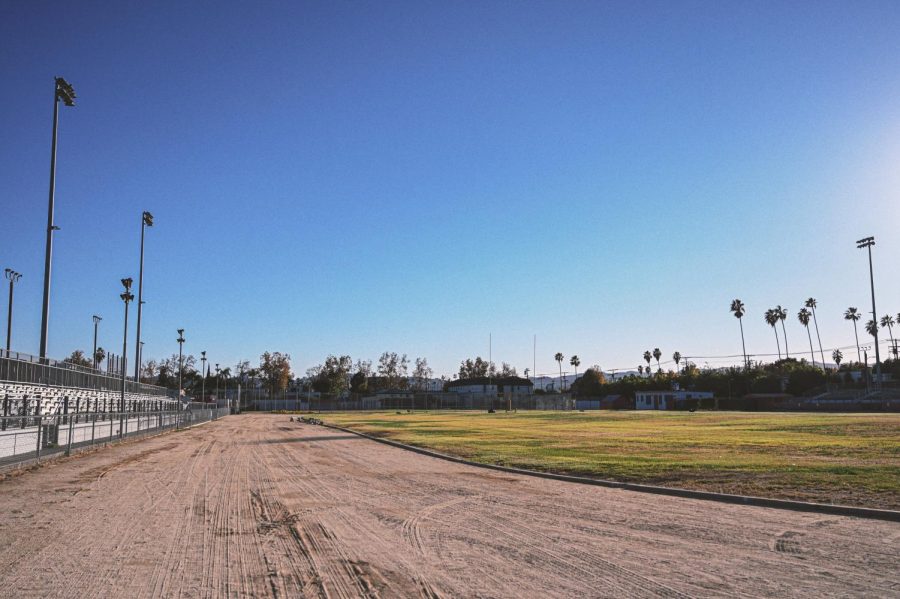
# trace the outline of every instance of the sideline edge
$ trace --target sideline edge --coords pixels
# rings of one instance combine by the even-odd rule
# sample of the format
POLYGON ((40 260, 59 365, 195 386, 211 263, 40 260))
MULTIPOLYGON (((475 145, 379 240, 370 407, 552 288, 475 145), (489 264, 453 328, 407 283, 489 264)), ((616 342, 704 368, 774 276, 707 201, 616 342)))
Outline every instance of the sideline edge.
POLYGON ((435 458, 475 467, 499 471, 507 473, 624 490, 733 504, 855 517, 900 522, 900 511, 828 504, 729 494, 624 482, 537 471, 491 464, 474 462, 466 459, 378 437, 343 427, 323 422, 321 426, 352 434, 380 443, 435 458))

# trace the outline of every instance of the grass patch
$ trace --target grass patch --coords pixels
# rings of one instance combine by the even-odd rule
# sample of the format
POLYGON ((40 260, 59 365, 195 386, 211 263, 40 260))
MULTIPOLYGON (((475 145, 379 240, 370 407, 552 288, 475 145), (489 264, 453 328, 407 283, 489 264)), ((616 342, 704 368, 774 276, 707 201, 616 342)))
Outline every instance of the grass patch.
POLYGON ((732 493, 900 510, 900 414, 832 414, 709 412, 600 412, 528 412, 491 414, 468 412, 366 412, 332 413, 323 416, 326 422, 402 442, 488 463, 617 480, 732 493))

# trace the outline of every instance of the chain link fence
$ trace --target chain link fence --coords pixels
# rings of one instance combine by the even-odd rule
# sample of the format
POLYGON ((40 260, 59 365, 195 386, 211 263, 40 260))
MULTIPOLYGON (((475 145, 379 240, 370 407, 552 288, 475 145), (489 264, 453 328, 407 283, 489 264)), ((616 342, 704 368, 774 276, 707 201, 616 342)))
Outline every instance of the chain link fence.
MULTIPOLYGON (((567 394, 515 394, 491 396, 485 394, 445 392, 416 392, 337 397, 314 393, 288 392, 273 395, 261 390, 241 391, 239 406, 241 411, 367 411, 388 410, 395 411, 418 410, 463 410, 486 411, 492 409, 496 411, 535 410, 576 410, 575 400, 567 394)), ((237 395, 231 398, 237 403, 237 395)))

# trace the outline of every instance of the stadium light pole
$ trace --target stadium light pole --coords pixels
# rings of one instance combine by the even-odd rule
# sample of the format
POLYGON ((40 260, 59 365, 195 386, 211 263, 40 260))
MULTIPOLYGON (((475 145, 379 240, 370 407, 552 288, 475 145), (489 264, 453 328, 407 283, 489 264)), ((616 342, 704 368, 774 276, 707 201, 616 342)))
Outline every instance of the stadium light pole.
POLYGON ((880 387, 881 379, 881 371, 879 346, 877 324, 878 321, 875 302, 874 281, 872 255, 871 247, 875 245, 875 239, 871 236, 857 241, 857 249, 867 248, 868 252, 872 306, 873 321, 875 325, 873 332, 876 361, 875 372, 876 378, 876 382, 875 386, 876 390, 880 387))
POLYGON ((201 351, 201 381, 202 379, 201 388, 202 388, 201 393, 204 402, 206 401, 205 392, 205 388, 206 368, 205 366, 207 358, 206 357, 206 350, 201 351))
POLYGON ((21 278, 21 274, 7 267, 4 272, 5 277, 8 279, 9 283, 8 317, 7 326, 6 349, 7 355, 10 351, 11 347, 11 332, 14 292, 14 284, 21 278))
POLYGON ((178 329, 179 336, 177 340, 179 344, 179 366, 178 387, 178 391, 179 401, 181 400, 183 388, 182 387, 183 359, 183 344, 185 341, 184 336, 183 338, 184 329, 178 329))
MULTIPOLYGON (((126 357, 127 353, 128 308, 129 304, 135 297, 131 292, 132 278, 125 278, 120 281, 125 289, 120 296, 124 303, 125 310, 124 315, 123 340, 123 362, 121 370, 121 384, 120 407, 120 423, 121 423, 125 409, 126 371, 124 355, 126 357)), ((120 437, 124 435, 123 427, 120 425, 120 437)))
POLYGON ((143 211, 142 216, 140 254, 138 289, 138 304, 137 319, 136 342, 135 380, 139 380, 139 372, 141 365, 141 352, 142 348, 141 339, 142 307, 144 303, 142 299, 143 270, 144 258, 144 248, 145 228, 153 226, 153 215, 147 211, 143 211))
POLYGON ((220 368, 218 363, 215 364, 216 376, 216 403, 218 402, 219 386, 219 372, 220 368))
POLYGON ((50 185, 49 192, 47 233, 46 242, 42 314, 39 358, 46 358, 48 341, 49 311, 53 232, 59 229, 54 224, 55 180, 56 165, 58 118, 59 104, 61 100, 66 106, 73 107, 76 95, 72 86, 61 77, 55 77, 55 84, 52 135, 50 185))
POLYGON ((99 322, 103 319, 98 315, 93 315, 92 317, 94 325, 93 349, 92 358, 92 364, 94 365, 94 369, 98 369, 97 352, 98 328, 99 322))

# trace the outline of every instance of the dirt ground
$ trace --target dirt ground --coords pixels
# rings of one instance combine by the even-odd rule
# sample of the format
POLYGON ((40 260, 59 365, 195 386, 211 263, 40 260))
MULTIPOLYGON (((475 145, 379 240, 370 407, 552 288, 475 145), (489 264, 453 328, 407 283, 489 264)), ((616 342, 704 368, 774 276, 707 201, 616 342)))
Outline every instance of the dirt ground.
POLYGON ((163 435, 55 463, 0 481, 0 595, 11 597, 346 597, 369 596, 481 597, 870 596, 900 596, 900 524, 681 499, 504 474, 430 458, 327 429, 289 422, 288 415, 231 416, 187 431, 163 435))

